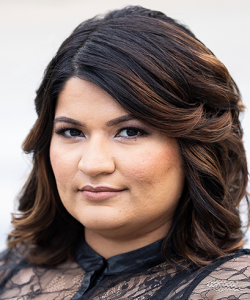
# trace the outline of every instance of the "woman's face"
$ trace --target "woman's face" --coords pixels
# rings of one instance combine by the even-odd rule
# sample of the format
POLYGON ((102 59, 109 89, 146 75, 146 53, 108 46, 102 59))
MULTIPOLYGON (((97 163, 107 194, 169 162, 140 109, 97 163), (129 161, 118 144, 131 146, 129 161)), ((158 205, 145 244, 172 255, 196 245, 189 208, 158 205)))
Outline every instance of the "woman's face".
POLYGON ((157 239, 165 236, 171 224, 172 217, 183 189, 184 181, 184 173, 182 160, 177 141, 163 134, 129 115, 112 97, 97 85, 77 78, 70 78, 66 84, 64 90, 60 93, 55 113, 54 128, 50 149, 50 159, 61 201, 70 214, 85 226, 85 230, 105 235, 132 238, 161 232, 157 239))

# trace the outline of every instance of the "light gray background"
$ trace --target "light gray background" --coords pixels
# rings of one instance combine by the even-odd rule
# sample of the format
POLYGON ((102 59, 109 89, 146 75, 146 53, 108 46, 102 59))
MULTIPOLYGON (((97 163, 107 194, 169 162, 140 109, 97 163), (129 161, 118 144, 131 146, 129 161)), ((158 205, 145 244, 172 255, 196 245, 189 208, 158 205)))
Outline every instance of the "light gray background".
MULTIPOLYGON (((0 85, 1 99, 0 122, 1 141, 0 154, 0 250, 5 247, 6 234, 10 229, 10 214, 14 207, 14 201, 30 170, 29 158, 21 152, 21 144, 36 119, 33 101, 36 90, 41 80, 44 69, 62 42, 80 22, 99 13, 104 13, 109 10, 123 7, 127 5, 139 5, 162 11, 171 17, 175 18, 188 25, 195 34, 227 67, 241 90, 244 103, 250 108, 250 91, 249 87, 250 79, 250 1, 244 0, 149 0, 128 1, 118 0, 114 1, 110 0, 9 0, 0 0, 0 85)), ((247 150, 248 161, 250 158, 250 114, 247 109, 243 121, 245 146, 247 150)))

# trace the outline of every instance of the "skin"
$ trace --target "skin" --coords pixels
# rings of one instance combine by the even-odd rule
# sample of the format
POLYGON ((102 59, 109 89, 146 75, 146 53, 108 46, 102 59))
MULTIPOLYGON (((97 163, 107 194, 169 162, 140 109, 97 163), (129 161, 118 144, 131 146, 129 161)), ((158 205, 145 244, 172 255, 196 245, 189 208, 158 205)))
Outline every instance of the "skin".
POLYGON ((185 178, 182 159, 176 139, 170 138, 153 128, 136 119, 129 120, 115 124, 110 124, 112 120, 128 115, 127 111, 122 108, 111 96, 98 86, 87 81, 75 77, 68 80, 63 90, 59 95, 55 112, 54 131, 52 137, 50 149, 50 159, 61 201, 69 213, 85 226, 85 239, 92 248, 105 258, 140 248, 164 237, 171 226, 172 218, 182 192, 185 178), (122 190, 107 198, 103 199, 90 199, 80 190, 87 185, 94 187, 99 186, 109 187, 122 190), (80 124, 74 125, 62 118, 69 118, 80 124))

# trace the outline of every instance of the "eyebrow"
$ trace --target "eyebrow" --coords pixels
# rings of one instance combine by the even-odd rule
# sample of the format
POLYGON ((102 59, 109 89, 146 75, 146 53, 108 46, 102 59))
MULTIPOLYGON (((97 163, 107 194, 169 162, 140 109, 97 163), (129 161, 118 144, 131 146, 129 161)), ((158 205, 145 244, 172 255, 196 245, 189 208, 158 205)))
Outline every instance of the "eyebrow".
POLYGON ((113 126, 126 121, 133 120, 135 119, 135 117, 129 114, 127 115, 125 115, 111 120, 107 122, 106 123, 105 125, 109 127, 112 126, 113 126))
POLYGON ((62 122, 78 126, 83 126, 83 127, 87 126, 83 123, 73 119, 66 117, 60 116, 62 117, 58 117, 54 119, 53 123, 55 124, 61 122, 62 122))
MULTIPOLYGON (((55 124, 61 122, 62 122, 78 126, 86 127, 86 124, 76 120, 66 117, 61 116, 54 119, 53 123, 55 124)), ((129 114, 111 120, 105 123, 106 126, 110 127, 116 125, 117 125, 120 123, 135 119, 135 117, 129 114)))

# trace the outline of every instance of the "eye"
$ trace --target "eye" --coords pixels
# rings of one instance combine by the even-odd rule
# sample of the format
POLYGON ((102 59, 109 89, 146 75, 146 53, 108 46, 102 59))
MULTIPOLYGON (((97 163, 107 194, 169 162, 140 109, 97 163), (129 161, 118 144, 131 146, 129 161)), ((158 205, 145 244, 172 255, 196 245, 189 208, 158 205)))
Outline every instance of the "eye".
POLYGON ((127 138, 135 138, 135 137, 147 135, 147 132, 144 130, 137 128, 132 127, 130 128, 122 128, 118 133, 116 136, 118 137, 127 138))
POLYGON ((72 137, 84 136, 82 132, 83 131, 81 131, 77 129, 69 129, 64 131, 65 136, 72 137))
POLYGON ((55 129, 55 133, 59 135, 64 137, 69 138, 84 137, 84 135, 82 131, 75 128, 58 128, 60 129, 55 129))

